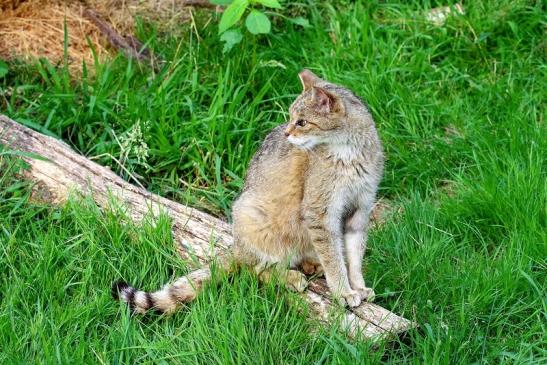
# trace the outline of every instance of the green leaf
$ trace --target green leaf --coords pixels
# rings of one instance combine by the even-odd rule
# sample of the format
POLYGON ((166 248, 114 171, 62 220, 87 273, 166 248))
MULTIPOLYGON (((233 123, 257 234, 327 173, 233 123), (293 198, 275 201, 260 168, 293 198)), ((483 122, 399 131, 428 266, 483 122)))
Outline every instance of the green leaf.
POLYGON ((226 9, 223 14, 219 26, 219 33, 220 35, 240 20, 242 16, 249 4, 248 0, 234 0, 226 9))
POLYGON ((233 46, 237 44, 241 41, 243 37, 241 31, 238 29, 232 29, 223 33, 220 38, 221 41, 225 42, 223 50, 223 53, 226 53, 230 51, 233 47, 233 46))
POLYGON ((310 25, 309 21, 305 18, 301 17, 296 17, 298 18, 290 18, 288 19, 290 22, 294 24, 299 25, 305 28, 310 27, 310 25))
POLYGON ((252 34, 269 33, 271 29, 271 24, 269 18, 265 14, 261 12, 256 10, 252 10, 248 16, 247 16, 245 24, 247 28, 252 34))
POLYGON ((210 3, 217 5, 223 5, 221 6, 229 5, 234 0, 209 0, 210 3))
POLYGON ((278 0, 255 0, 255 2, 263 5, 267 7, 281 9, 282 7, 278 0))
POLYGON ((8 67, 7 63, 1 60, 0 61, 0 78, 3 78, 8 72, 8 67))

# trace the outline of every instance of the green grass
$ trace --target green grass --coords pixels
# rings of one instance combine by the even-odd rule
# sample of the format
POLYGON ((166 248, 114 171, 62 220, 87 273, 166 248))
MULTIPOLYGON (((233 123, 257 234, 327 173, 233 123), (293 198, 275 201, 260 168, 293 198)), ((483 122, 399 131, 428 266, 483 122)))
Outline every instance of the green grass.
MULTIPOLYGON (((501 1, 465 2, 466 14, 437 27, 423 21, 421 13, 440 2, 391 3, 367 2, 307 2, 288 6, 286 13, 307 15, 313 27, 306 29, 280 22, 274 25, 275 35, 247 39, 229 55, 222 55, 213 13, 201 12, 196 17, 196 29, 184 25, 179 37, 159 33, 153 24, 141 23, 137 34, 167 61, 157 72, 121 57, 98 66, 95 76, 71 81, 63 67, 55 68, 45 62, 32 65, 11 62, 9 75, 0 80, 0 108, 9 116, 40 131, 62 138, 82 153, 111 168, 127 179, 168 197, 226 217, 242 183, 248 161, 269 129, 285 120, 288 106, 301 88, 296 73, 305 66, 331 80, 348 86, 369 103, 389 157, 380 194, 396 207, 386 224, 372 231, 366 261, 366 276, 378 294, 377 303, 418 322, 421 330, 411 332, 406 340, 374 347, 363 341, 349 341, 336 328, 319 330, 288 302, 292 296, 274 287, 259 287, 253 277, 244 271, 232 279, 222 278, 185 309, 171 317, 133 317, 109 296, 110 281, 120 277, 150 290, 188 270, 184 262, 176 257, 167 219, 135 228, 118 212, 101 212, 90 202, 72 202, 61 210, 28 202, 29 188, 14 177, 13 159, 0 155, 0 358, 2 363, 328 363, 494 363, 525 364, 547 362, 547 280, 547 210, 545 102, 545 15, 540 1, 501 1), (125 139, 138 123, 149 155, 141 160, 125 139), (280 62, 284 67, 270 67, 272 61, 280 62)), ((134 138, 133 148, 142 141, 134 138)))

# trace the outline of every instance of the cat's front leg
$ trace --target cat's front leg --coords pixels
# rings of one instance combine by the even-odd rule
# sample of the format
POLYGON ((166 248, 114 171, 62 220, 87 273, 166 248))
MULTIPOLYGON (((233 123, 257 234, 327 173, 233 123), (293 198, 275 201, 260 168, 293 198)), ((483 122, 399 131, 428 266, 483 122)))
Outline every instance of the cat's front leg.
POLYGON ((343 251, 344 239, 340 227, 329 227, 317 216, 309 216, 305 219, 312 244, 323 268, 328 285, 333 294, 337 299, 341 299, 343 303, 351 307, 359 306, 361 300, 361 296, 359 292, 351 288, 349 281, 347 269, 344 260, 343 251))
POLYGON ((344 241, 345 247, 345 253, 349 280, 351 288, 358 291, 362 300, 372 301, 375 294, 372 288, 366 287, 362 269, 362 264, 366 247, 367 235, 369 218, 367 212, 359 208, 345 223, 344 241))

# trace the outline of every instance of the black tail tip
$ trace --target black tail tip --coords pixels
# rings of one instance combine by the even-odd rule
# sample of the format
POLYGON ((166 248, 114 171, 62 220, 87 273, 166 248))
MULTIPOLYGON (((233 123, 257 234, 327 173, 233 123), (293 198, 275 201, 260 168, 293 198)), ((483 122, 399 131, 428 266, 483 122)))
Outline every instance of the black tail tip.
POLYGON ((120 300, 120 294, 122 291, 130 286, 127 282, 120 280, 113 282, 111 289, 111 293, 112 297, 116 300, 120 300))

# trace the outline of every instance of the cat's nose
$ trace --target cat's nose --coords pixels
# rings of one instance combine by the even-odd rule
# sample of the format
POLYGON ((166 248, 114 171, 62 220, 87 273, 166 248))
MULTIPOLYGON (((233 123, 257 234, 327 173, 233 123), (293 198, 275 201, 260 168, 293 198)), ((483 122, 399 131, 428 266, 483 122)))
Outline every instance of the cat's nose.
POLYGON ((294 128, 292 125, 289 125, 284 131, 285 136, 288 137, 290 135, 294 128))

